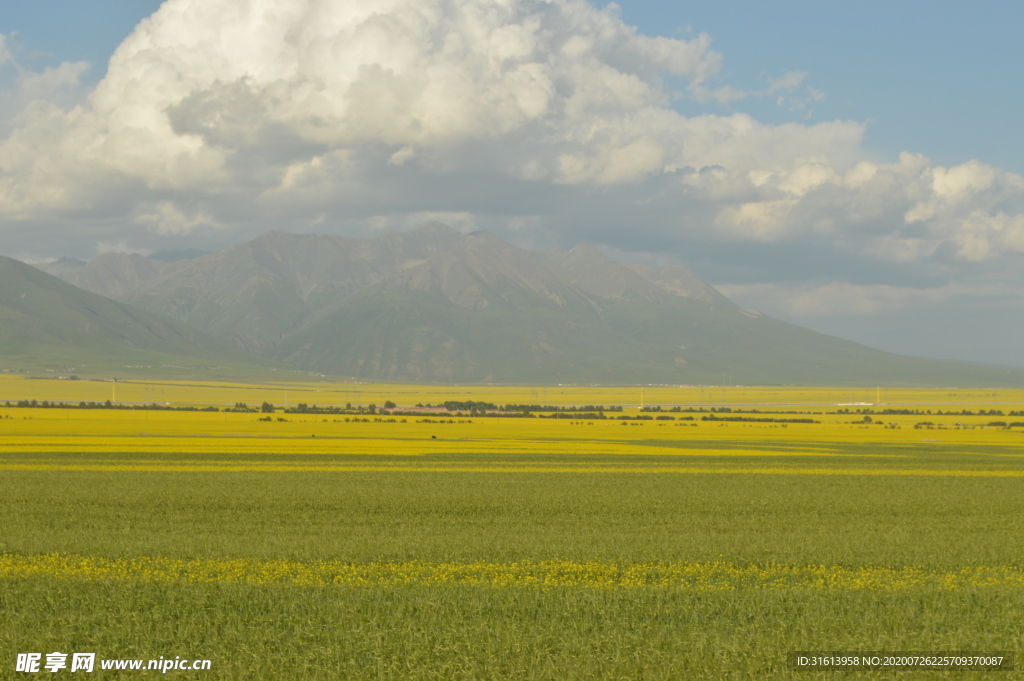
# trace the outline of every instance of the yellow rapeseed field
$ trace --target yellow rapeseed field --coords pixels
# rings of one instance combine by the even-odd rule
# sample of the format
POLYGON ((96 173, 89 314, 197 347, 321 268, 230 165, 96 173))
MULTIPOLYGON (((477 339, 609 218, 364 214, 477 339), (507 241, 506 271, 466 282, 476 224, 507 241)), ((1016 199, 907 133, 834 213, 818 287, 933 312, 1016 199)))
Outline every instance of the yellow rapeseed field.
POLYGON ((744 678, 791 678, 783 663, 786 650, 1012 650, 1022 640, 1018 604, 1024 592, 1021 479, 1024 475, 1024 391, 832 388, 407 386, 334 383, 229 384, 209 382, 36 380, 0 375, 0 586, 0 647, 9 650, 97 650, 101 655, 144 658, 189 651, 220 666, 211 678, 717 678, 724 669, 744 678), (605 417, 501 418, 437 410, 445 400, 606 408, 605 417), (356 408, 346 413, 298 413, 298 404, 356 408), (266 400, 274 412, 224 411, 241 403, 257 408, 266 400), (71 403, 62 407, 15 406, 25 400, 71 403), (387 399, 408 413, 380 413, 387 399), (109 400, 111 409, 73 406, 109 400))
POLYGON ((968 587, 1024 590, 1024 567, 967 567, 954 570, 940 570, 917 567, 871 567, 849 568, 841 566, 741 565, 724 562, 698 563, 619 563, 596 561, 529 561, 510 563, 429 563, 416 561, 400 563, 369 563, 266 561, 221 559, 186 560, 148 557, 113 559, 57 554, 34 556, 0 555, 0 579, 43 577, 77 580, 112 580, 170 582, 237 583, 253 585, 272 584, 370 586, 433 586, 444 585, 506 587, 624 589, 663 588, 708 591, 747 589, 892 590, 918 589, 945 590, 968 587))
MULTIPOLYGON (((396 415, 274 414, 273 420, 260 413, 161 411, 142 409, 0 408, 0 470, 46 471, 287 472, 388 471, 678 473, 1020 477, 1022 429, 993 426, 993 417, 983 413, 997 403, 1005 411, 1024 408, 1013 401, 1019 391, 889 391, 888 396, 916 400, 908 409, 922 413, 876 415, 867 423, 854 406, 807 407, 814 401, 859 396, 844 389, 720 388, 643 388, 652 400, 732 397, 758 404, 773 400, 788 406, 762 407, 746 416, 810 419, 815 423, 706 422, 709 412, 671 412, 672 420, 620 421, 612 411, 605 420, 524 418, 466 418, 445 412, 396 415), (979 412, 972 415, 923 414, 925 405, 944 405, 953 399, 979 412), (939 447, 956 449, 957 460, 922 463, 919 454, 939 447)), ((421 387, 397 386, 243 386, 163 382, 158 389, 187 405, 219 401, 232 405, 256 396, 253 391, 287 391, 298 399, 311 399, 331 391, 356 392, 369 399, 406 395, 420 403, 452 397, 504 401, 533 400, 538 389, 421 387)), ((121 390, 120 398, 152 396, 158 385, 26 379, 0 376, 0 390, 15 399, 100 398, 96 390, 121 390)), ((549 401, 576 403, 622 401, 638 389, 548 388, 549 401)))

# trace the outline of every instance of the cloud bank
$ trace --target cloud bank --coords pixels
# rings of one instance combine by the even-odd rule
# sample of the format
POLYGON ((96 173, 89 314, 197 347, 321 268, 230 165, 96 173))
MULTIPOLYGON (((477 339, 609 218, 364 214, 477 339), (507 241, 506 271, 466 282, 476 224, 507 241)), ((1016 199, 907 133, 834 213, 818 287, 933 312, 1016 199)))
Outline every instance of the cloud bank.
MULTIPOLYGON (((916 301, 921 287, 947 286, 953 278, 1012 278, 1024 249, 1024 178, 978 161, 943 168, 912 152, 891 160, 873 158, 863 150, 864 123, 845 121, 765 125, 744 114, 683 116, 671 106, 680 96, 695 104, 767 96, 794 110, 804 105, 793 94, 808 78, 805 72, 780 73, 754 94, 718 82, 722 60, 705 34, 689 40, 645 36, 619 19, 614 6, 603 9, 571 0, 170 0, 120 44, 101 83, 71 106, 54 93, 74 86, 86 65, 67 64, 43 74, 24 74, 0 144, 0 222, 5 240, 27 254, 58 248, 82 250, 114 240, 153 250, 185 239, 238 241, 268 229, 357 233, 413 225, 427 216, 449 215, 466 228, 485 228, 535 244, 595 242, 620 251, 672 253, 684 262, 695 253, 734 285, 768 285, 790 276, 833 277, 836 286, 856 286, 854 272, 873 271, 882 287, 907 287, 906 295, 874 292, 886 300, 916 301)), ((13 58, 0 40, 0 64, 13 58)), ((809 100, 824 96, 811 87, 809 100)))

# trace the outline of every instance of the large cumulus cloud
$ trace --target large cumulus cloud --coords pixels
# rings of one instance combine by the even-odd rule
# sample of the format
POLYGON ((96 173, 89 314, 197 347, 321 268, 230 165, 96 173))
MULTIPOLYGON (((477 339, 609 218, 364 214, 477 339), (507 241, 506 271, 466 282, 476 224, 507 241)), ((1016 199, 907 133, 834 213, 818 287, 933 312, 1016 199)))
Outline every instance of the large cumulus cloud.
MULTIPOLYGON (((693 92, 705 97, 720 60, 705 35, 690 41, 640 35, 610 11, 567 0, 358 0, 342 3, 313 0, 171 0, 124 41, 111 60, 108 73, 85 103, 69 112, 39 104, 0 148, 4 176, 0 191, 0 207, 9 217, 88 208, 129 211, 135 202, 172 200, 173 192, 223 205, 226 194, 273 205, 301 203, 335 212, 386 212, 393 193, 379 190, 372 202, 363 184, 416 195, 425 183, 436 201, 438 178, 483 173, 512 187, 533 183, 572 187, 635 184, 672 171, 720 166, 733 172, 795 165, 800 157, 822 156, 847 165, 855 154, 862 127, 854 123, 770 128, 743 116, 685 118, 672 110, 661 76, 681 77, 693 92)), ((231 207, 210 205, 230 223, 231 207)), ((452 190, 451 209, 459 209, 458 191, 452 190)))
MULTIPOLYGON (((1024 178, 977 161, 945 169, 912 152, 895 159, 874 159, 863 151, 864 124, 846 121, 765 125, 744 114, 683 116, 672 107, 673 97, 688 97, 694 106, 761 95, 774 97, 802 86, 806 73, 779 74, 759 93, 741 92, 717 81, 722 58, 703 35, 687 40, 645 36, 621 21, 615 10, 567 0, 169 0, 119 46, 102 81, 74 107, 24 86, 0 147, 0 225, 9 241, 32 227, 23 249, 39 253, 49 245, 119 241, 156 249, 163 240, 211 237, 238 240, 270 228, 361 232, 444 215, 467 227, 485 227, 536 244, 592 240, 619 251, 701 253, 746 287, 771 283, 776 273, 847 280, 866 267, 879 274, 878 286, 908 286, 906 296, 883 288, 887 301, 933 300, 922 288, 947 286, 954 276, 975 277, 974 291, 1024 251, 1024 178), (742 270, 723 262, 759 252, 762 264, 742 270)), ((71 78, 85 66, 65 65, 49 79, 71 78)), ((0 41, 0 64, 11 57, 0 41)))

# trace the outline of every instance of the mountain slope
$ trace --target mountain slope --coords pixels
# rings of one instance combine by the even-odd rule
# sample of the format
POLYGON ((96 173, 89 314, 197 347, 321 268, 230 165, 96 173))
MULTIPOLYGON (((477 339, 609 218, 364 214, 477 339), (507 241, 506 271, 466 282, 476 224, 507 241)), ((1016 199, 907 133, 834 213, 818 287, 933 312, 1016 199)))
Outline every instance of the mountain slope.
MULTIPOLYGON (((184 322, 241 348, 304 370, 386 380, 455 382, 926 385, 1024 385, 1024 371, 902 357, 784 323, 740 308, 683 267, 623 266, 589 246, 539 252, 518 248, 486 232, 465 234, 436 223, 416 230, 368 239, 274 233, 210 254, 149 269, 136 263, 131 272, 149 274, 119 299, 184 322)), ((108 278, 100 277, 91 285, 109 287, 130 278, 108 258, 108 278)))
POLYGON ((495 286, 484 291, 489 303, 476 308, 463 307, 445 295, 441 288, 413 290, 377 286, 367 290, 285 340, 271 356, 286 363, 321 372, 402 381, 529 383, 647 383, 779 385, 956 385, 971 386, 1024 385, 1024 372, 899 356, 815 332, 736 308, 682 297, 645 305, 629 301, 600 301, 600 311, 583 305, 571 308, 542 303, 508 287, 495 286))
POLYGON ((126 294, 145 282, 157 276, 166 267, 165 263, 136 254, 120 253, 103 253, 87 263, 65 258, 49 264, 37 265, 40 269, 80 288, 109 297, 115 298, 126 294))
POLYGON ((227 363, 250 367, 269 364, 239 352, 226 344, 190 327, 81 289, 16 260, 0 256, 0 356, 6 364, 61 366, 84 363, 117 366, 140 364, 227 363))
POLYGON ((435 224, 411 233, 386 235, 369 241, 324 235, 293 235, 271 232, 252 241, 189 260, 172 263, 119 299, 188 324, 228 341, 240 348, 253 353, 268 353, 284 338, 300 328, 310 313, 330 305, 397 270, 421 261, 462 237, 455 229, 435 224))

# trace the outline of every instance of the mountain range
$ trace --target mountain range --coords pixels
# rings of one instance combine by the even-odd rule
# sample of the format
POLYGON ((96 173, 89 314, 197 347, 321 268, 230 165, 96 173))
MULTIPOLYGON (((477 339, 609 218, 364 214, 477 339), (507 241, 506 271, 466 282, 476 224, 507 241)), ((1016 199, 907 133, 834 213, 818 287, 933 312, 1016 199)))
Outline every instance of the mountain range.
POLYGON ((623 266, 587 244, 568 250, 535 251, 519 248, 485 232, 465 234, 437 222, 415 230, 365 239, 270 232, 251 241, 206 254, 187 253, 163 258, 108 252, 86 263, 68 258, 37 267, 76 286, 199 331, 253 355, 307 371, 380 380, 453 382, 876 385, 1024 385, 1024 371, 899 356, 808 330, 739 307, 683 267, 623 266))

